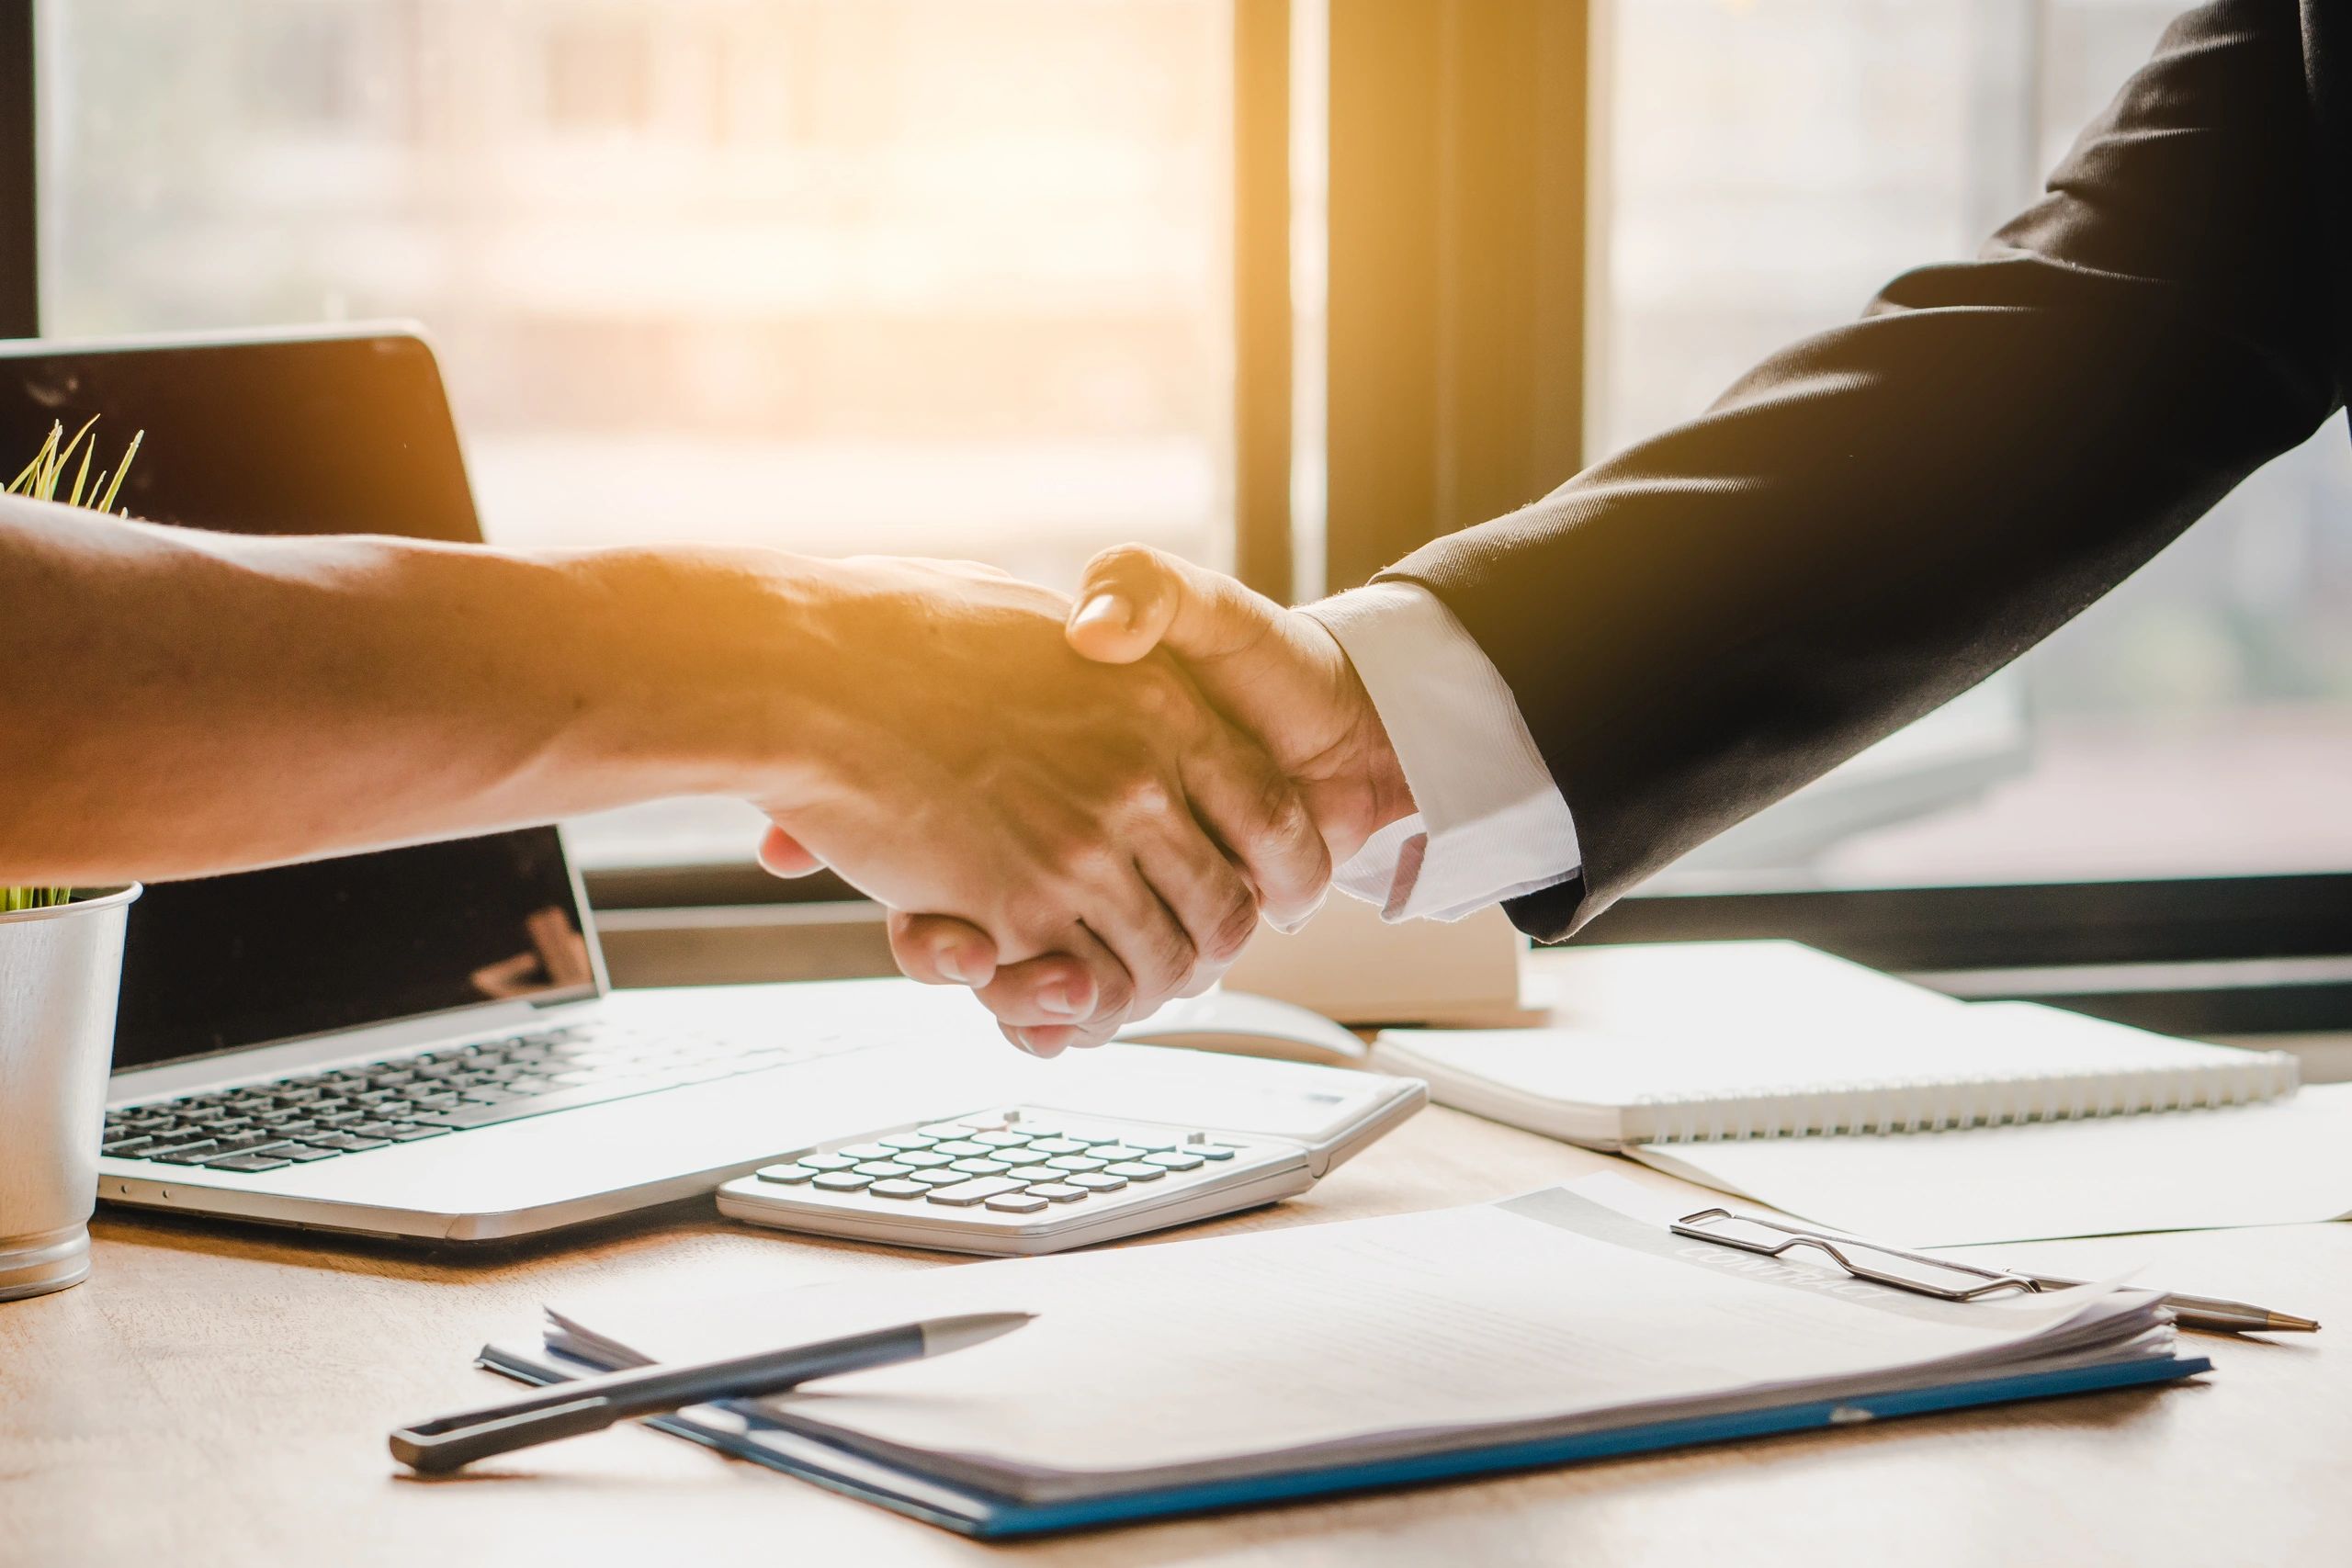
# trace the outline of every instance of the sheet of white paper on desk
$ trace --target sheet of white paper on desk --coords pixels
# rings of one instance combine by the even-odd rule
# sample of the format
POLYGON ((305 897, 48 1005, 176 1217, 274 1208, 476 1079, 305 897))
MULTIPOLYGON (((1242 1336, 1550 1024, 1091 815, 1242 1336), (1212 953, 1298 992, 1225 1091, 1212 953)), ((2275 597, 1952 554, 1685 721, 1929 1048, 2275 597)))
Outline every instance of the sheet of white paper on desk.
POLYGON ((2321 1222, 2352 1216, 2352 1084, 2308 1087, 2291 1100, 2152 1116, 1899 1134, 1646 1146, 1628 1151, 1655 1168, 1828 1226, 1901 1244, 1947 1246, 2133 1233, 2321 1222))
POLYGON ((1589 1412, 1600 1425, 1633 1411, 1741 1408, 1796 1384, 1835 1398, 1871 1389, 1948 1382, 1965 1371, 2043 1363, 2097 1341, 2105 1359, 2167 1354, 2170 1334, 2149 1322, 2146 1293, 2082 1292, 1965 1307, 1842 1279, 1815 1278, 1666 1234, 1559 1189, 1499 1204, 1098 1252, 960 1266, 712 1303, 680 1301, 565 1310, 558 1318, 664 1360, 711 1357, 951 1312, 1021 1308, 1041 1314, 1020 1333, 950 1357, 837 1379, 772 1405, 790 1425, 877 1455, 1032 1496, 1082 1494, 1091 1476, 1201 1479, 1267 1469, 1270 1458, 1425 1451, 1432 1433, 1552 1431, 1589 1412))

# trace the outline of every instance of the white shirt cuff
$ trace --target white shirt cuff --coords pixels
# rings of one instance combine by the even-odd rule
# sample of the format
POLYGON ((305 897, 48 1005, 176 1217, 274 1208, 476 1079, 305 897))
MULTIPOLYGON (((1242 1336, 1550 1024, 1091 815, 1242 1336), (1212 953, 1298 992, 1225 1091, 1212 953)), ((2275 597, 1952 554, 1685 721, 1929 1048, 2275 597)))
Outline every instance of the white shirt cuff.
POLYGON ((1556 886, 1577 874, 1582 861, 1572 814, 1544 763, 1506 682, 1469 633, 1433 592, 1415 583, 1381 581, 1305 608, 1330 631, 1352 662, 1387 732, 1419 811, 1378 832, 1334 876, 1341 891, 1382 906, 1384 920, 1421 917, 1454 920, 1495 903, 1556 886))

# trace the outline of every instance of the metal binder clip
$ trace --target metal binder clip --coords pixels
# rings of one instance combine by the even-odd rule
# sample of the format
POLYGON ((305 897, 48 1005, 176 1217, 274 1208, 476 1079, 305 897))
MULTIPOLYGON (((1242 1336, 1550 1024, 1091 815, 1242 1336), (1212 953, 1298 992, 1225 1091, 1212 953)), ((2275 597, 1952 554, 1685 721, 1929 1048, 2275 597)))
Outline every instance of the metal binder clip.
POLYGON ((1949 1261, 1850 1237, 1804 1230, 1714 1206, 1685 1216, 1669 1225, 1674 1234, 1768 1256, 1779 1256, 1801 1247, 1817 1249, 1855 1277, 1939 1299, 1964 1303, 2004 1290, 2037 1292, 2041 1287, 2034 1278, 1949 1261))

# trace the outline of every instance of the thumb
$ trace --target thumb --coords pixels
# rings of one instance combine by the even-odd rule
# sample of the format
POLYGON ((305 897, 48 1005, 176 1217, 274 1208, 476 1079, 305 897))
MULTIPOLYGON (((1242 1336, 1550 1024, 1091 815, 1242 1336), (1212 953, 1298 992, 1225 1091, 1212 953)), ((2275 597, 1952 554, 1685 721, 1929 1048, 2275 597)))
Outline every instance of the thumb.
POLYGON ((1139 660, 1164 641, 1172 653, 1193 660, 1216 659, 1239 650, 1259 639, 1282 607, 1233 580, 1146 546, 1127 545, 1104 550, 1090 562, 1065 631, 1069 642, 1080 653, 1099 662, 1124 663, 1139 660))

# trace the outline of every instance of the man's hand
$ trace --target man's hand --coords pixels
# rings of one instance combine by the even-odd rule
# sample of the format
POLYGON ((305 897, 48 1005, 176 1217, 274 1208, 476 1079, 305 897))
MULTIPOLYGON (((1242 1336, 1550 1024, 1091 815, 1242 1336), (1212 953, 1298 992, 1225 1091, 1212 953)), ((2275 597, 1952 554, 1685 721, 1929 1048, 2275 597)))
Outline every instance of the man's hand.
MULTIPOLYGON (((1179 655, 1203 691, 1228 719, 1257 737, 1274 764, 1296 784, 1336 865, 1353 854, 1374 830, 1412 812, 1412 801, 1380 718, 1340 647, 1318 620, 1269 600, 1227 578, 1144 547, 1129 546, 1104 551, 1091 563, 1067 629, 1068 643, 1091 660, 1108 664, 1132 663, 1164 649, 1179 655)), ((1007 1034, 1035 1053, 1052 1055, 1067 1045, 1097 1043, 1124 1020, 1099 1007, 1076 1024, 1055 1022, 1042 1004, 1045 998, 1067 996, 1083 986, 1082 965, 1059 954, 1013 961, 967 922, 924 914, 893 914, 890 927, 893 953, 905 974, 933 984, 981 976, 983 999, 1006 1025, 1007 1034)), ((773 844, 772 869, 794 848, 773 844)))
MULTIPOLYGON (((1046 1031, 1039 1048, 1101 1040, 1125 1018, 1208 983, 1240 952, 1263 908, 1277 919, 1304 918, 1329 882, 1329 852, 1284 771, 1218 714, 1172 658, 1138 646, 1122 669, 1077 657, 1064 640, 1067 600, 981 566, 877 559, 815 564, 800 587, 821 649, 796 697, 795 753, 825 761, 764 802, 776 826, 762 852, 769 868, 789 875, 826 863, 887 907, 954 917, 955 943, 926 942, 918 977, 973 985, 1018 1040, 1023 1028, 1046 1031), (1050 969, 1023 965, 1051 953, 1050 969)), ((901 919, 893 935, 922 928, 901 919)))

